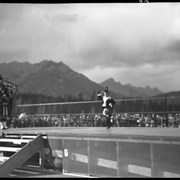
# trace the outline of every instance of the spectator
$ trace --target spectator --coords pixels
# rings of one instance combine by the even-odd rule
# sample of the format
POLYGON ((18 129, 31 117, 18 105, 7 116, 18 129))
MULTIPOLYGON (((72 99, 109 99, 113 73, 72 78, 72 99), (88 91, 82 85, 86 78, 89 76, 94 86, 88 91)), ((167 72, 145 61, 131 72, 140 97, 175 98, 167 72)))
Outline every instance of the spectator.
MULTIPOLYGON (((22 115, 17 118, 13 117, 11 127, 15 128, 22 127, 105 127, 106 125, 106 121, 103 116, 102 114, 92 114, 70 115, 48 116, 28 116, 27 114, 23 117, 22 115)), ((113 117, 112 122, 111 121, 113 127, 180 127, 180 114, 167 114, 169 115, 163 114, 140 114, 124 113, 121 113, 117 114, 113 114, 112 117, 113 117)))

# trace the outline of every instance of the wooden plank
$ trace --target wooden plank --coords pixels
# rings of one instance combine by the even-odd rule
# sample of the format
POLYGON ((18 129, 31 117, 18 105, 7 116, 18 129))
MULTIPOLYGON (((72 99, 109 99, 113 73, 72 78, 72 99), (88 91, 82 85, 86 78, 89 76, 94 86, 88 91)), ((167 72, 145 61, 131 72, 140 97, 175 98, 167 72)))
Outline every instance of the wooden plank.
POLYGON ((23 138, 32 139, 33 139, 37 137, 38 136, 31 136, 25 135, 27 136, 24 135, 20 137, 23 139, 23 138))
POLYGON ((43 151, 44 146, 44 142, 43 139, 40 134, 34 139, 34 140, 27 144, 18 152, 11 156, 11 158, 5 162, 0 166, 0 176, 3 177, 8 177, 8 176, 11 172, 17 168, 21 167, 25 162, 37 152, 39 151, 43 151))
POLYGON ((0 139, 0 142, 13 142, 11 143, 15 144, 28 143, 33 140, 23 139, 8 139, 10 138, 6 139, 8 138, 2 138, 4 139, 0 139))
POLYGON ((0 147, 0 151, 9 152, 17 152, 22 148, 10 147, 0 147))
POLYGON ((9 159, 11 157, 0 156, 0 161, 4 161, 5 159, 5 161, 9 159))
MULTIPOLYGON (((6 132, 5 135, 6 138, 13 138, 24 139, 22 138, 32 139, 36 138, 39 134, 40 133, 17 133, 19 134, 15 133, 10 133, 6 132)), ((41 136, 48 136, 44 133, 42 134, 41 132, 41 136)))

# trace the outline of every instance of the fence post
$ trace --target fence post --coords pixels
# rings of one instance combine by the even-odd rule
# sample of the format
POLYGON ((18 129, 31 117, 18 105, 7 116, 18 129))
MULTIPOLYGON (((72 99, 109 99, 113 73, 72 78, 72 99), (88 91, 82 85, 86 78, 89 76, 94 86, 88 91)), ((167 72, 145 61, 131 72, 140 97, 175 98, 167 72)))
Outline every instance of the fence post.
POLYGON ((119 152, 120 154, 119 149, 119 143, 120 142, 116 141, 116 150, 117 164, 117 176, 120 177, 120 172, 119 167, 120 159, 119 152))
POLYGON ((90 160, 91 162, 90 157, 90 144, 88 139, 87 141, 87 148, 88 162, 88 175, 90 175, 90 160))

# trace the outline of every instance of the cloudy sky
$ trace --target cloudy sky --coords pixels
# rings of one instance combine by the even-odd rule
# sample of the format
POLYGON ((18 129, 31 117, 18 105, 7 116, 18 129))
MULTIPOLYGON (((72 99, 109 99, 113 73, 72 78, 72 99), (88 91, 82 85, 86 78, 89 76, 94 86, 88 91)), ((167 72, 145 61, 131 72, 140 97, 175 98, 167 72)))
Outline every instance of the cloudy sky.
POLYGON ((14 61, 36 63, 40 62, 45 59, 52 60, 57 62, 62 61, 74 70, 82 73, 90 79, 98 83, 112 77, 117 82, 121 82, 121 84, 130 84, 134 86, 144 87, 150 85, 152 88, 157 87, 164 92, 180 90, 180 3, 100 3, 90 4, 86 3, 66 4, 10 4, 0 3, 0 63, 14 61))

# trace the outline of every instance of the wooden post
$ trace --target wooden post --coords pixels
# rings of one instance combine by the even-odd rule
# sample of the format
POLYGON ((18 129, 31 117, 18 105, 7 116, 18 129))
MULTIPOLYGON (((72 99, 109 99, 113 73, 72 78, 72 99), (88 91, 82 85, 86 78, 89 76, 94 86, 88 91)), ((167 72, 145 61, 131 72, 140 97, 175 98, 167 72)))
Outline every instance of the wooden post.
POLYGON ((87 149, 88 163, 88 175, 90 175, 90 161, 91 163, 90 154, 90 143, 88 139, 87 141, 87 149))
POLYGON ((120 142, 116 141, 116 150, 117 164, 117 176, 120 177, 120 172, 119 168, 120 168, 119 164, 120 162, 120 158, 119 153, 120 155, 119 147, 119 143, 120 142))

